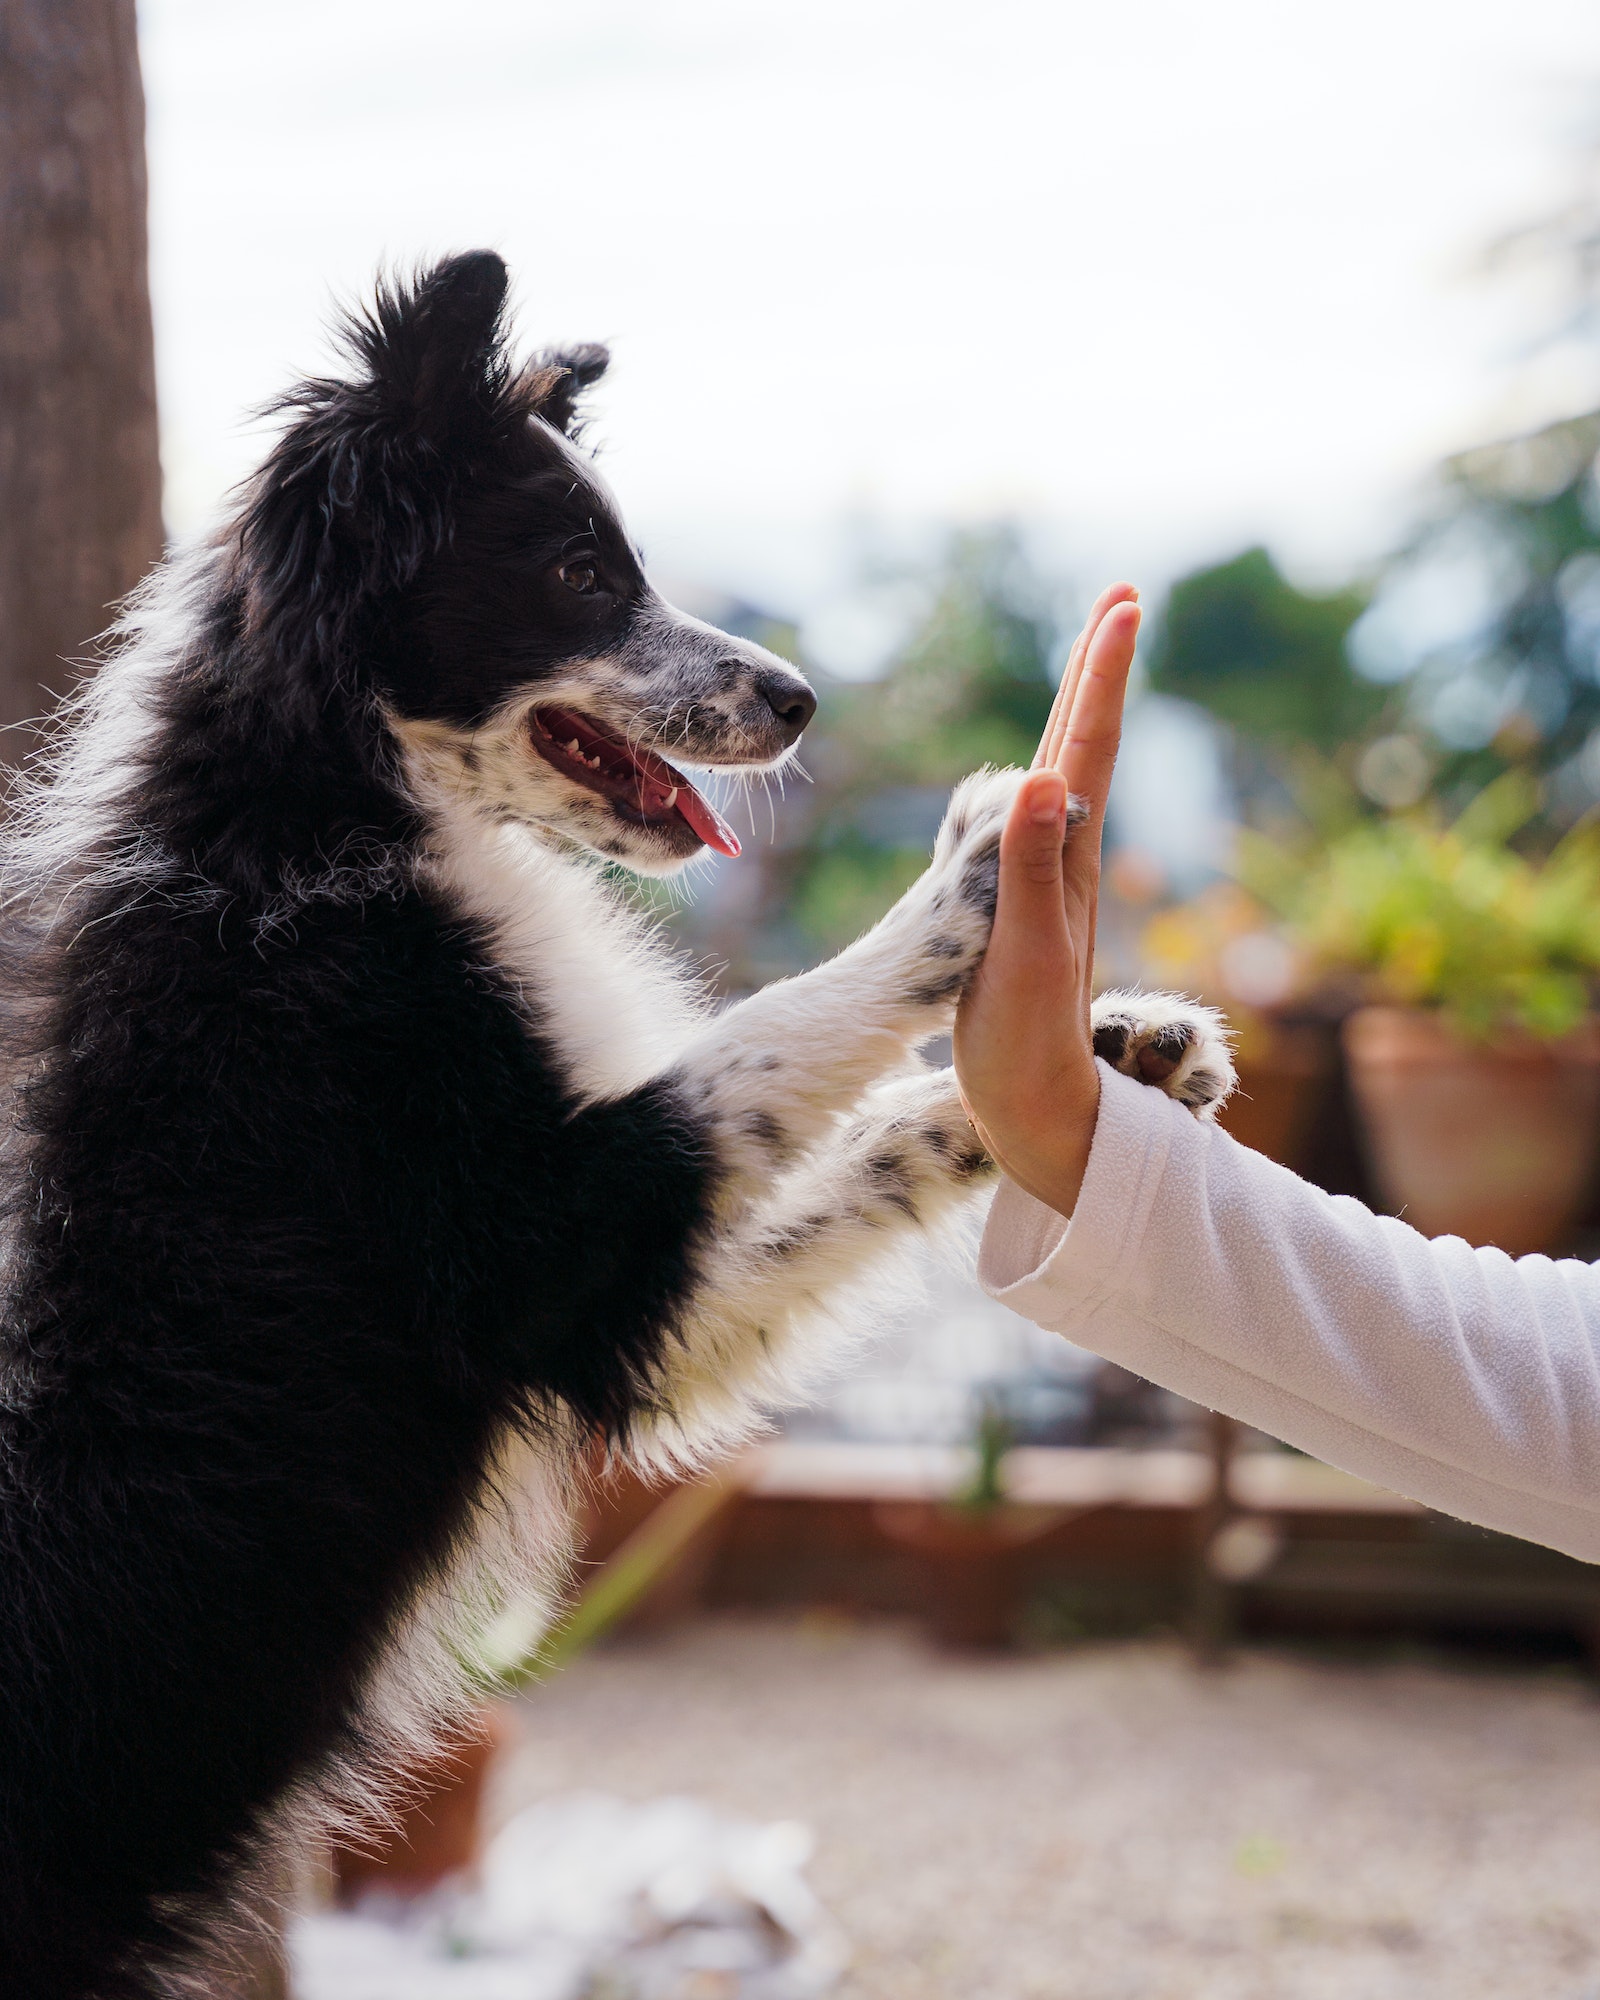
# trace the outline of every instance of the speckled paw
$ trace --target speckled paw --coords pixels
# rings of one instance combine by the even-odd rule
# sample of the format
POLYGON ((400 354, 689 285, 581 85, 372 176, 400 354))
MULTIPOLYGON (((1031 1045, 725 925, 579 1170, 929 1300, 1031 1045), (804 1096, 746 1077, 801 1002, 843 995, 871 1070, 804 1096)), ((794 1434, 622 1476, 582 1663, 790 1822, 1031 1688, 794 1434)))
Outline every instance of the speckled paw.
MULTIPOLYGON (((1028 774, 1020 769, 989 769, 974 773, 957 785, 938 835, 933 858, 933 872, 959 881, 964 897, 992 921, 996 900, 1000 838, 1017 792, 1028 774)), ((1069 829, 1082 823, 1088 812, 1080 798, 1069 797, 1067 819, 1069 829)))
POLYGON ((1095 1054, 1126 1076, 1160 1089, 1205 1119, 1214 1117, 1237 1083, 1225 1021, 1216 1011, 1183 997, 1168 994, 1110 992, 1094 1002, 1091 1018, 1095 1054))

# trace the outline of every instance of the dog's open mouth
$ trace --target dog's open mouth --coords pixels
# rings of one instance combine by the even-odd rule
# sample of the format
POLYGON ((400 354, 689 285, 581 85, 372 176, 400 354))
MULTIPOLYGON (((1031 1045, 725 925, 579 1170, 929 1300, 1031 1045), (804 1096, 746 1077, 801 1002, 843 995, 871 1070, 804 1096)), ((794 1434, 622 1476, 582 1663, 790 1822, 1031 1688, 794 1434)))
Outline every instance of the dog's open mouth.
POLYGON ((662 758, 607 733, 576 712, 562 708, 544 707, 532 710, 529 729, 531 744, 547 762, 564 776, 605 798, 621 816, 639 824, 660 826, 679 819, 706 845, 731 858, 740 854, 740 843, 730 827, 691 783, 662 758))

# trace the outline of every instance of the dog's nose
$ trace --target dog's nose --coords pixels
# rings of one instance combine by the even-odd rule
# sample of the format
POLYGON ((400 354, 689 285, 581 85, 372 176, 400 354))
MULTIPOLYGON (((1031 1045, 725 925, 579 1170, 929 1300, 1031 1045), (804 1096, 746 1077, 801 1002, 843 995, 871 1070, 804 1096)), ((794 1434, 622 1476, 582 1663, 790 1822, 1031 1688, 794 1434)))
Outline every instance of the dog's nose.
POLYGON ((784 730, 789 744, 798 738, 814 716, 817 706, 817 697, 807 682, 797 675, 763 668, 756 673, 756 685, 760 695, 784 730))

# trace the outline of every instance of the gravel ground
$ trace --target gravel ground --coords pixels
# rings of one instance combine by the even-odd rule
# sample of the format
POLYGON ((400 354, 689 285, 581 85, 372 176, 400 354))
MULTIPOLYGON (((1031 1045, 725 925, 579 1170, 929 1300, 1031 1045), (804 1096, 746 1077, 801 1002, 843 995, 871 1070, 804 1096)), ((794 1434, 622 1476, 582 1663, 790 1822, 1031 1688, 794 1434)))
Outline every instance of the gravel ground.
POLYGON ((1575 1674, 1455 1670, 1427 1664, 1342 1665, 1291 1654, 1248 1653, 1217 1674, 1197 1675, 1176 1645, 1121 1643, 992 1663, 943 1658, 896 1626, 743 1619, 711 1620, 592 1655, 521 1705, 525 1736, 498 1776, 497 1816, 543 1794, 590 1787, 637 1799, 683 1791, 752 1817, 804 1819, 819 1840, 810 1876, 851 1939, 856 1959, 840 2000, 1391 2000, 1600 2000, 1600 1701, 1575 1674))

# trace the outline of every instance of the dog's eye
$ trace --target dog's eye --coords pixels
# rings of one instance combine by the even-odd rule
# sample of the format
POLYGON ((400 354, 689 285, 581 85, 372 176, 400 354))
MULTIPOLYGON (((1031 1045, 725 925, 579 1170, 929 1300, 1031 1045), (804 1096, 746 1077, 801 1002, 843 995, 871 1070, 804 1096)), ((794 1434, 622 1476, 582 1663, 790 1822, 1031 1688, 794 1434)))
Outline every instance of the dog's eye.
POLYGON ((571 590, 578 594, 593 594, 599 586, 599 576, 597 567, 594 562, 582 559, 562 565, 559 571, 560 580, 571 590))

